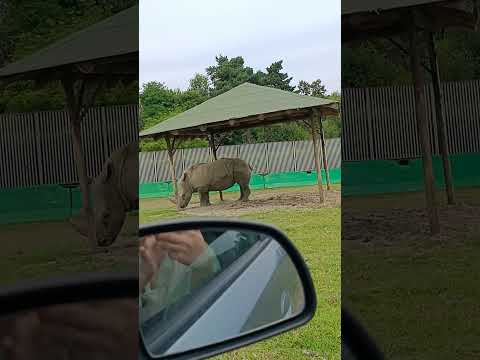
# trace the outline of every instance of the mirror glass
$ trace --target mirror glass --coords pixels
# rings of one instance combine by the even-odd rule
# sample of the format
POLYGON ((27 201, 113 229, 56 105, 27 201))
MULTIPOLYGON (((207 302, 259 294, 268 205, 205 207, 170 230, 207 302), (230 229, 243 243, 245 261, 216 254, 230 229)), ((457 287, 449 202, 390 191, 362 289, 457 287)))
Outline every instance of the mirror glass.
POLYGON ((53 305, 0 316, 0 360, 27 359, 31 360, 42 359, 58 360, 65 359, 131 359, 138 358, 138 332, 132 330, 138 327, 138 300, 134 298, 126 298, 53 305))
POLYGON ((140 297, 140 332, 148 353, 156 358, 188 351, 238 337, 299 315, 305 309, 305 296, 302 282, 295 266, 289 256, 276 239, 262 233, 231 228, 204 228, 195 230, 161 233, 140 238, 140 297))

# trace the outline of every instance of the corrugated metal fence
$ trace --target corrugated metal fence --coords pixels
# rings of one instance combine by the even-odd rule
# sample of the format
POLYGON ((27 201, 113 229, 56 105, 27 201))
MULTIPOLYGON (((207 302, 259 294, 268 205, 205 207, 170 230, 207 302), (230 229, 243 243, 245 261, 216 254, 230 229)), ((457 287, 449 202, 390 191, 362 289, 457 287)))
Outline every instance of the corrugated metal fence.
MULTIPOLYGON (((67 111, 47 111, 43 112, 16 114, 0 114, 0 188, 24 187, 47 184, 76 183, 78 179, 74 162, 68 115, 67 111)), ((89 176, 95 176, 99 173, 104 162, 113 151, 130 142, 138 139, 138 105, 126 105, 111 107, 100 107, 91 109, 82 124, 82 140, 86 158, 89 176)))
MULTIPOLYGON (((253 166, 255 173, 270 173, 304 171, 310 171, 314 169, 313 150, 313 145, 311 141, 294 141, 290 142, 279 142, 222 146, 218 149, 217 157, 237 157, 243 159, 253 166)), ((146 183, 162 182, 170 180, 170 167, 166 150, 156 152, 140 152, 140 183, 146 183)), ((177 177, 190 166, 196 163, 211 161, 211 152, 209 148, 196 148, 192 149, 178 149, 175 155, 177 177)), ((340 138, 326 140, 326 149, 329 168, 341 168, 341 145, 340 138)))
MULTIPOLYGON (((358 160, 415 158, 420 156, 420 150, 417 138, 417 129, 415 117, 414 94, 412 86, 400 86, 398 87, 361 88, 350 88, 342 90, 342 159, 347 161, 358 160)), ((451 153, 480 152, 480 80, 458 82, 446 82, 442 84, 449 149, 451 153)), ((435 122, 435 111, 432 87, 430 83, 426 88, 427 102, 427 110, 432 138, 431 146, 434 154, 439 154, 435 122)))

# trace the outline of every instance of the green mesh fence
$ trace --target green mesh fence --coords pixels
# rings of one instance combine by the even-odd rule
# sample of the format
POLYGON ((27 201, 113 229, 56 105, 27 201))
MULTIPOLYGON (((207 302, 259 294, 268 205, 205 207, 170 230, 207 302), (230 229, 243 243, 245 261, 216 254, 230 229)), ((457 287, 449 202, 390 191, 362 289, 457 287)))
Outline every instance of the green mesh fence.
MULTIPOLYGON (((274 173, 263 176, 258 174, 253 175, 250 182, 250 187, 252 190, 263 189, 269 189, 287 187, 297 187, 313 185, 317 184, 316 172, 285 172, 283 173, 274 173)), ((173 192, 173 187, 170 182, 164 182, 162 183, 146 183, 140 185, 139 194, 141 199, 148 198, 161 198, 170 196, 173 192)), ((330 180, 332 184, 338 184, 341 180, 341 169, 329 169, 330 180)), ((236 192, 240 190, 237 184, 223 192, 236 192)), ((325 179, 325 172, 322 170, 323 179, 325 179)))
MULTIPOLYGON (((397 161, 391 160, 378 160, 351 162, 342 162, 342 196, 359 196, 371 194, 422 191, 424 188, 422 164, 421 159, 414 159, 403 165, 397 161)), ((455 187, 473 187, 480 186, 480 167, 476 164, 480 164, 480 154, 476 153, 469 154, 456 154, 450 156, 453 178, 455 187)), ((433 161, 435 180, 436 187, 441 188, 445 187, 443 176, 443 168, 440 156, 434 156, 433 161)))

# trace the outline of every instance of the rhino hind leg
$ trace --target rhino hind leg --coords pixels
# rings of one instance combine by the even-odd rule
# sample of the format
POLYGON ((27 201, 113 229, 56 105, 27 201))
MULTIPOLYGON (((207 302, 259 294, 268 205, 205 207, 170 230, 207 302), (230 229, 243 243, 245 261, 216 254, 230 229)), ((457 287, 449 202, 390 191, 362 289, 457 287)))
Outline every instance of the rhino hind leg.
POLYGON ((200 206, 202 207, 206 206, 210 206, 211 204, 209 198, 209 193, 207 192, 201 192, 200 195, 200 206))

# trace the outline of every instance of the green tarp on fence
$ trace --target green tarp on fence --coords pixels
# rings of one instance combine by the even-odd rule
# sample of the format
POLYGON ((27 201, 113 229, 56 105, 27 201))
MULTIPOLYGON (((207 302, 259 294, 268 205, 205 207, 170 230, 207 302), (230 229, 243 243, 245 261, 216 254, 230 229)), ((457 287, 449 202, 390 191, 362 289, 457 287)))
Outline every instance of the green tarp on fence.
MULTIPOLYGON (((65 187, 61 185, 45 185, 36 187, 5 189, 0 189, 0 224, 18 223, 65 220, 78 212, 81 206, 81 194, 78 187, 65 187)), ((303 186, 316 184, 316 173, 298 172, 300 173, 277 173, 264 176, 254 175, 251 180, 251 189, 256 189, 286 187, 303 186)), ((140 184, 140 198, 166 197, 173 193, 173 189, 171 183, 140 184)), ((340 183, 341 174, 340 169, 331 169, 330 174, 332 183, 340 183)), ((239 191, 238 184, 225 191, 230 192, 239 191)))
MULTIPOLYGON (((424 190, 422 163, 421 159, 414 159, 403 165, 394 160, 376 160, 352 162, 343 161, 342 165, 342 196, 359 196, 373 194, 420 191, 424 190)), ((470 154, 456 154, 450 156, 454 183, 454 187, 471 187, 480 186, 480 154, 476 153, 470 154)), ((435 180, 435 185, 439 188, 444 187, 442 162, 440 156, 434 156, 433 161, 435 180)))
POLYGON ((79 210, 81 205, 81 196, 79 188, 67 188, 60 185, 45 185, 35 187, 7 189, 0 189, 0 224, 28 222, 61 220, 66 219, 79 210))
MULTIPOLYGON (((420 159, 415 159, 402 166, 398 161, 388 160, 379 160, 352 162, 342 162, 343 169, 330 169, 331 183, 342 183, 342 195, 349 196, 399 192, 423 191, 423 181, 422 164, 420 159)), ((65 220, 80 209, 81 200, 79 188, 69 188, 58 185, 47 185, 27 188, 0 189, 0 224, 43 221, 65 220)), ((480 153, 472 154, 457 154, 451 156, 454 185, 458 187, 473 187, 480 186, 480 153)), ((304 172, 273 173, 265 176, 257 175, 252 176, 251 185, 252 189, 306 186, 316 184, 316 174, 304 172)), ((172 185, 168 183, 140 184, 140 198, 166 197, 173 192, 172 185)), ((434 156, 434 169, 437 187, 443 187, 442 165, 440 157, 434 156)), ((227 192, 238 191, 238 185, 227 190, 227 192)))
MULTIPOLYGON (((251 179, 250 184, 251 189, 267 189, 287 187, 296 187, 314 185, 317 183, 316 176, 316 172, 286 172, 284 173, 275 173, 263 176, 262 175, 254 174, 251 179)), ((148 183, 140 185, 140 198, 158 198, 167 197, 173 193, 173 187, 171 183, 164 182, 162 183, 148 183)), ((329 170, 330 180, 332 184, 340 183, 341 179, 341 169, 333 169, 329 170)), ((224 192, 232 192, 239 191, 239 185, 235 185, 224 192)), ((325 174, 322 169, 322 175, 325 180, 325 174)))

